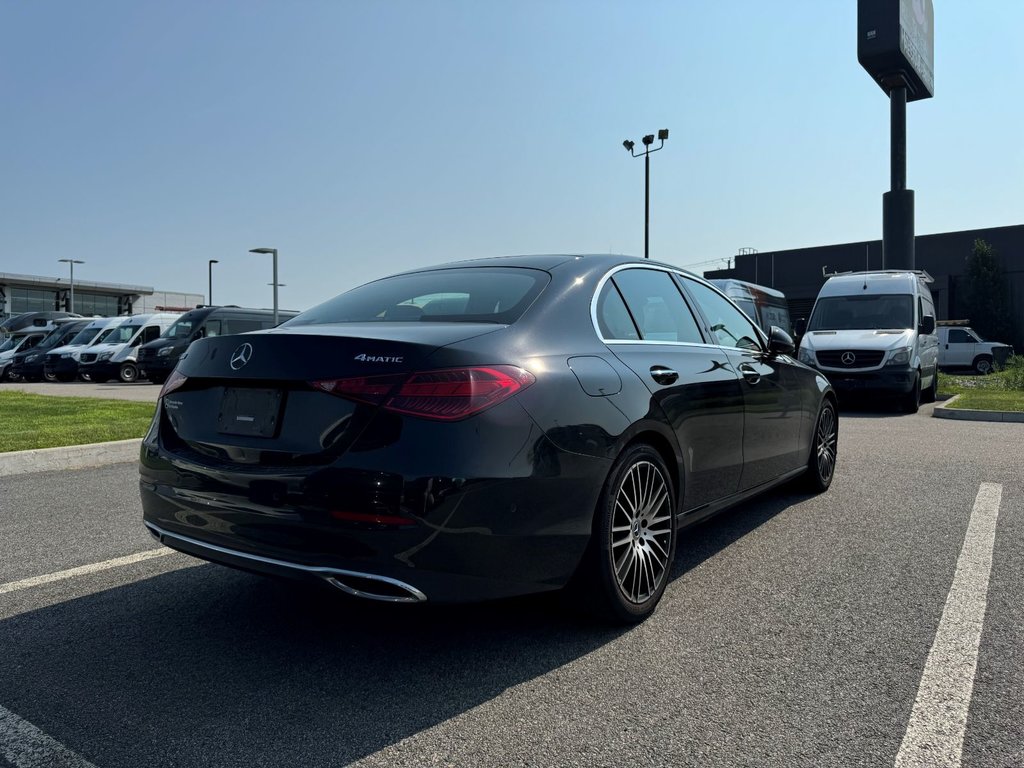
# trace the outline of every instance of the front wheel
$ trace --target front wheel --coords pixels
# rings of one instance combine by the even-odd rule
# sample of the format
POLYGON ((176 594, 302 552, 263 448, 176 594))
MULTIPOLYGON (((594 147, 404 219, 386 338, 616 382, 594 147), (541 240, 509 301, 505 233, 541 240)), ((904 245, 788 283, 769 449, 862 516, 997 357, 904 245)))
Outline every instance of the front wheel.
POLYGON ((919 372, 915 375, 915 380, 910 392, 903 396, 901 404, 901 409, 906 413, 911 414, 915 413, 919 410, 921 399, 921 377, 919 372))
POLYGON ((132 383, 136 381, 138 377, 138 369, 134 363, 126 362, 119 368, 119 377, 121 382, 128 383, 132 383))
POLYGON ((924 402, 929 403, 933 403, 937 400, 938 394, 938 370, 936 369, 933 375, 931 384, 922 396, 924 402))
POLYGON ((577 577, 577 589, 592 612, 605 619, 618 623, 638 623, 653 613, 664 592, 669 578, 676 545, 675 511, 675 495, 668 470, 659 453, 649 445, 639 444, 630 448, 618 459, 607 479, 597 506, 592 539, 577 577))
POLYGON ((993 359, 986 355, 981 355, 976 358, 973 363, 973 368, 978 374, 987 375, 993 371, 993 359))

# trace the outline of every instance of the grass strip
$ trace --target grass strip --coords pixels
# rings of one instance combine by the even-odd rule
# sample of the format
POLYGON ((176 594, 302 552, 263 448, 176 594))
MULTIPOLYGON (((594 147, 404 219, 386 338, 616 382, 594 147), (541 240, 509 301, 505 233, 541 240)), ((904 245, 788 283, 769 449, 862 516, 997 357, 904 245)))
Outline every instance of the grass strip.
POLYGON ((112 441, 142 437, 147 430, 155 409, 155 403, 136 402, 90 398, 48 396, 12 391, 0 392, 0 452, 4 452, 112 441))
POLYGON ((1001 411, 1024 412, 1024 391, 1000 391, 980 389, 961 393, 955 402, 945 404, 952 409, 963 409, 993 411, 1001 411))

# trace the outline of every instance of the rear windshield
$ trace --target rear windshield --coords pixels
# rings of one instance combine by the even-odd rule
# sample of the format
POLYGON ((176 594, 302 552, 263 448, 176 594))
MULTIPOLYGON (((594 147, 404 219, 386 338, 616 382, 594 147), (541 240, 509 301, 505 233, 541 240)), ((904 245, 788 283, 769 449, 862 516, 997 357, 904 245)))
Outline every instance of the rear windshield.
POLYGON ((807 328, 809 331, 832 330, 888 330, 912 328, 914 315, 913 297, 909 295, 895 294, 871 294, 865 295, 842 296, 819 299, 816 303, 807 328))
POLYGON ((445 269, 390 277, 361 286, 338 296, 299 315, 282 324, 288 326, 345 323, 380 322, 463 322, 509 324, 515 322, 539 295, 551 278, 543 271, 521 268, 487 268, 445 269))

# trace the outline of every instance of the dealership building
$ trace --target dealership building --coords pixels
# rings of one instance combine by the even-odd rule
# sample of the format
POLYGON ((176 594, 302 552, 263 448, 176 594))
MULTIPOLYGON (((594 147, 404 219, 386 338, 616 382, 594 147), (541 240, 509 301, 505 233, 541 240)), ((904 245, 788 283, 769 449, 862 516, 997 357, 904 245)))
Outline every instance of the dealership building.
MULTIPOLYGON (((963 286, 967 263, 975 240, 982 239, 993 247, 1004 271, 1011 324, 1014 329, 1014 338, 997 340, 1011 343, 1018 349, 1024 349, 1024 225, 1007 226, 919 236, 915 237, 915 268, 929 273, 935 281, 930 286, 936 304, 937 320, 970 319, 965 307, 963 286)), ((734 265, 728 269, 706 271, 703 276, 710 279, 738 279, 774 288, 786 294, 792 319, 807 318, 819 290, 831 273, 883 269, 882 240, 875 240, 771 252, 743 252, 736 256, 734 265)))
MULTIPOLYGON (((87 316, 113 316, 159 312, 183 312, 205 303, 205 295, 158 290, 148 286, 75 280, 73 312, 87 316)), ((5 273, 0 272, 0 319, 28 312, 72 310, 69 279, 5 273)))

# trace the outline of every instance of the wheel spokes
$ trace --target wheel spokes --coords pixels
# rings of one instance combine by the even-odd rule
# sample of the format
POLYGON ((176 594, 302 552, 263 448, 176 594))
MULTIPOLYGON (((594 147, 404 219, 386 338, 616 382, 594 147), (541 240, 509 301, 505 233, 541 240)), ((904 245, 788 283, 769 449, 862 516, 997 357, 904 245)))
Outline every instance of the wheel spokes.
POLYGON ((666 577, 673 530, 670 490, 661 470, 649 461, 639 461, 630 468, 621 483, 615 499, 610 541, 611 555, 616 579, 621 591, 632 603, 643 603, 657 592, 666 577))

